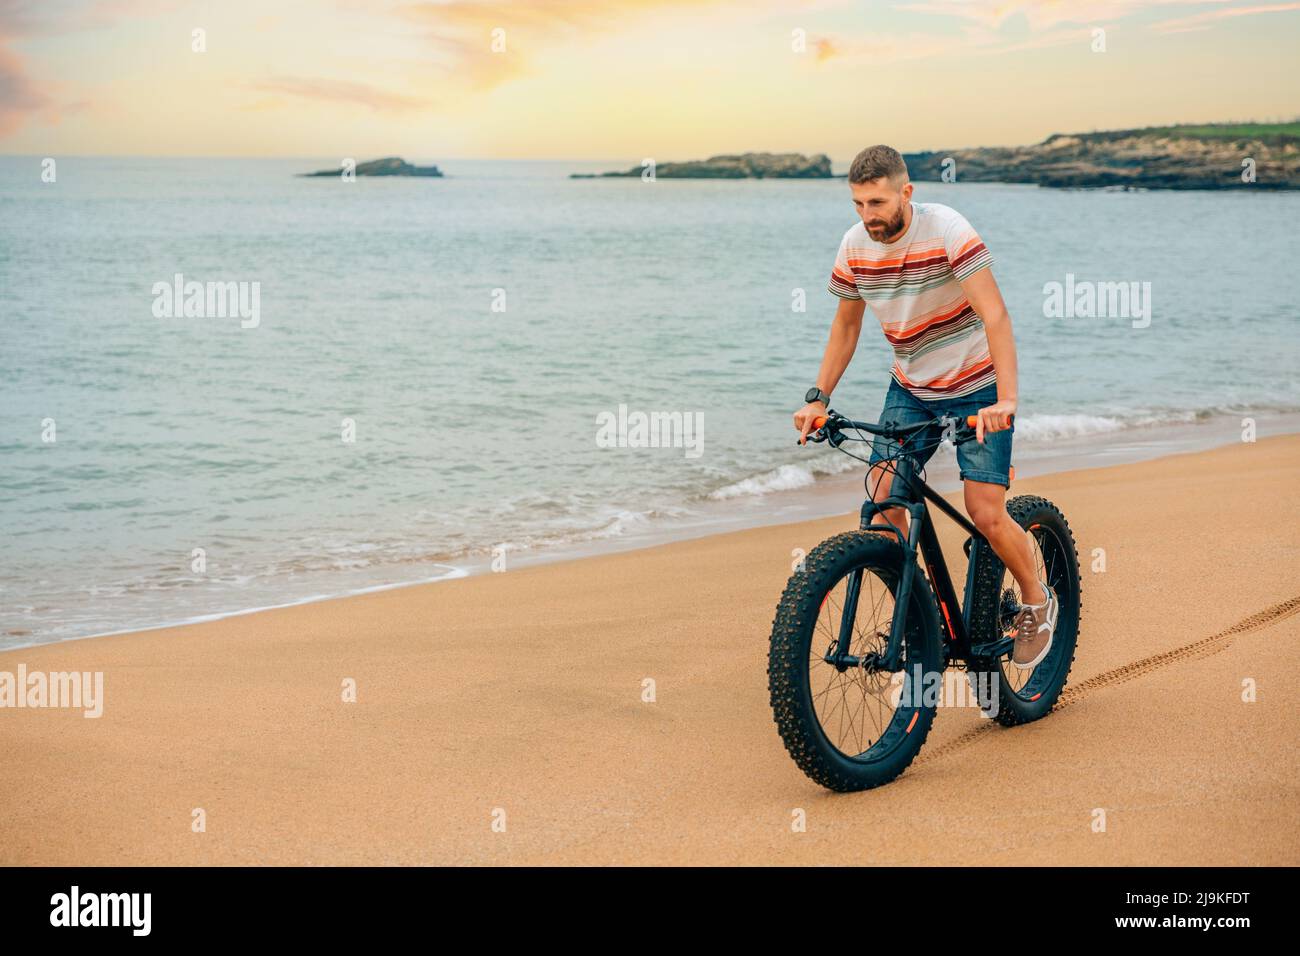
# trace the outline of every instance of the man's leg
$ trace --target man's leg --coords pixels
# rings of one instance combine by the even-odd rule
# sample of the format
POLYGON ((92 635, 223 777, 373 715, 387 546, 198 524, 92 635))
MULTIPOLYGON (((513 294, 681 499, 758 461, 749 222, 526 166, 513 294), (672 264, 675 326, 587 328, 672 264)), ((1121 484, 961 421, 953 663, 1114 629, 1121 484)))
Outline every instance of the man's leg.
MULTIPOLYGON (((891 491, 895 461, 899 448, 898 441, 875 435, 872 440, 869 471, 867 478, 867 490, 872 501, 878 502, 888 497, 891 491)), ((884 405, 878 420, 882 422, 889 421, 897 425, 915 424, 928 421, 935 417, 934 413, 891 378, 884 405)), ((891 507, 873 516, 871 524, 887 527, 884 523, 886 519, 906 535, 908 530, 908 514, 902 507, 891 507)), ((929 449, 913 454, 913 458, 921 467, 933 453, 931 446, 938 437, 937 430, 934 435, 914 436, 910 441, 910 447, 929 449)))
MULTIPOLYGON (((878 464, 871 467, 868 477, 868 485, 870 497, 873 502, 879 502, 889 496, 893 477, 891 464, 878 464)), ((906 535, 908 531, 908 514, 902 507, 890 507, 872 516, 872 524, 888 528, 883 523, 886 519, 906 535)))
POLYGON ((1022 603, 1038 605, 1046 600, 1046 595, 1036 574, 1033 546, 1030 536, 1007 512, 1005 501, 1006 490, 1002 485, 966 479, 963 483, 966 510, 972 521, 1019 584, 1022 603))

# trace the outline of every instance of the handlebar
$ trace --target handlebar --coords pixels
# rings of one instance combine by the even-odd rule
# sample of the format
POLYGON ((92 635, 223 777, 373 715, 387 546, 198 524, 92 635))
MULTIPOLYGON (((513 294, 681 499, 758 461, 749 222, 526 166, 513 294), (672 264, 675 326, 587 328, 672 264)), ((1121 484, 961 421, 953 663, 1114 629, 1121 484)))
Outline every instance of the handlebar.
MULTIPOLYGON (((935 424, 946 424, 949 419, 944 415, 927 422, 903 426, 889 424, 851 421, 830 409, 828 415, 814 418, 815 431, 807 436, 809 441, 820 442, 829 440, 834 447, 843 440, 839 433, 847 429, 863 431, 884 437, 901 440, 935 424)), ((978 415, 968 415, 954 439, 956 444, 976 438, 978 415)), ((1008 421, 1013 424, 1015 416, 1011 415, 1008 421)))

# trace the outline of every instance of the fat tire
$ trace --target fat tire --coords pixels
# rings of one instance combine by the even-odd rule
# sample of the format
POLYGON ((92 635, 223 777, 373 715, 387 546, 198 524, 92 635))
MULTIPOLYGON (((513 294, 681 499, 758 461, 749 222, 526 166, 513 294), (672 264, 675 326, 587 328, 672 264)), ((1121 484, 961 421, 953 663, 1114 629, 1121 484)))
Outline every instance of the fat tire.
MULTIPOLYGON (((806 558, 802 569, 791 575, 776 610, 771 637, 768 672, 770 699, 777 728, 790 756, 811 780, 830 790, 844 792, 865 790, 885 784, 902 774, 922 747, 935 717, 935 706, 900 706, 878 744, 888 743, 875 759, 862 759, 876 750, 875 744, 858 759, 846 756, 827 739, 816 716, 808 680, 809 651, 823 597, 849 573, 860 567, 876 574, 895 595, 903 566, 904 552, 895 538, 885 533, 857 531, 839 534, 821 543, 806 558), (905 710, 908 723, 914 710, 917 719, 904 731, 899 713, 905 710)), ((937 604, 924 574, 919 565, 912 577, 905 663, 909 671, 921 662, 924 674, 945 669, 937 604)))
MULTIPOLYGON (((968 669, 973 686, 981 672, 1000 683, 996 712, 993 716, 1001 725, 1011 727, 1041 719, 1053 709, 1066 685, 1075 657, 1082 614, 1082 597, 1077 548, 1066 518, 1052 502, 1042 497, 1025 495, 1011 498, 1006 509, 1023 529, 1042 524, 1062 544, 1065 567, 1060 576, 1070 589, 1057 588, 1060 608, 1052 649, 1039 668, 1052 661, 1052 666, 1033 700, 1014 692, 1001 690, 1003 659, 986 658, 970 662, 968 669)), ((1005 566, 985 540, 975 540, 970 553, 970 573, 973 579, 969 594, 971 639, 973 644, 992 642, 1002 636, 999 618, 1005 566)), ((1037 667, 1030 678, 1031 683, 1040 680, 1037 667)), ((1012 667, 1008 659, 1004 666, 1012 667)))

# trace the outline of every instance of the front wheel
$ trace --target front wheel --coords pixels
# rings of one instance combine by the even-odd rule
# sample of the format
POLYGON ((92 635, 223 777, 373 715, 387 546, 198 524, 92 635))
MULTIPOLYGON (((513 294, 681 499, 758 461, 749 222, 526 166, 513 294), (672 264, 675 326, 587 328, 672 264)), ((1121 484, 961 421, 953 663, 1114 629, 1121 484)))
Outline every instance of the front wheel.
POLYGON ((1007 503, 1007 510, 1032 539, 1037 575, 1055 591, 1059 604, 1057 624, 1047 656, 1031 670, 1022 670, 1012 663, 1014 620, 1020 604, 1020 587, 985 540, 976 540, 970 554, 968 602, 972 643, 1008 646, 1003 655, 974 659, 967 670, 973 683, 984 673, 995 690, 991 715, 1004 726, 1014 726, 1041 718, 1052 710, 1065 686, 1076 652, 1081 612, 1081 586, 1076 544, 1064 515, 1049 500, 1036 496, 1017 496, 1007 503))
POLYGON ((934 720, 936 703, 932 689, 945 668, 935 599, 919 566, 912 577, 901 672, 891 673, 846 664, 839 652, 843 626, 850 627, 847 655, 857 659, 886 651, 905 554, 897 541, 885 534, 859 531, 837 535, 815 548, 789 580, 778 606, 772 630, 768 672, 770 696, 776 723, 786 747, 798 766, 814 781, 836 792, 864 790, 889 782, 903 772, 919 751, 934 720), (851 588, 857 591, 856 612, 848 622, 845 613, 851 588))

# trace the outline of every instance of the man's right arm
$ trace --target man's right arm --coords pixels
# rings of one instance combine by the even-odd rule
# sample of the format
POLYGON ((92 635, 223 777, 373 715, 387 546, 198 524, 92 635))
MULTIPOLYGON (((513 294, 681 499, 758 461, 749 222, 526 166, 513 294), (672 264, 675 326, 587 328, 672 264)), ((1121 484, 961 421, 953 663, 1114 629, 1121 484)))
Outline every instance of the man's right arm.
MULTIPOLYGON (((842 298, 839 302, 815 385, 828 395, 832 393, 850 362, 855 352, 860 333, 866 305, 863 299, 842 298)), ((816 430, 813 420, 826 414, 826 407, 821 401, 807 404, 794 414, 794 424, 800 435, 800 443, 804 442, 807 435, 816 430)))

